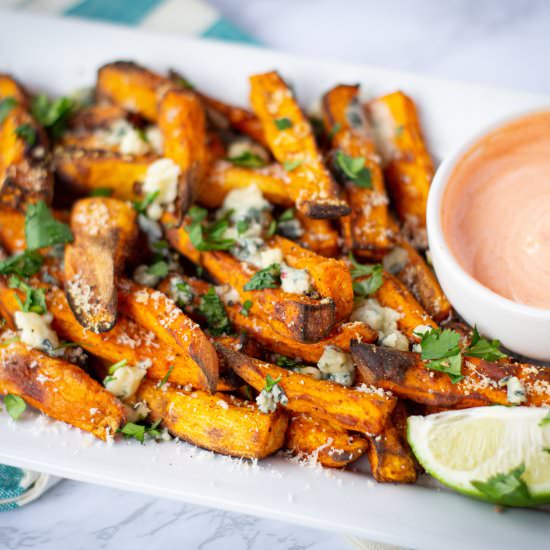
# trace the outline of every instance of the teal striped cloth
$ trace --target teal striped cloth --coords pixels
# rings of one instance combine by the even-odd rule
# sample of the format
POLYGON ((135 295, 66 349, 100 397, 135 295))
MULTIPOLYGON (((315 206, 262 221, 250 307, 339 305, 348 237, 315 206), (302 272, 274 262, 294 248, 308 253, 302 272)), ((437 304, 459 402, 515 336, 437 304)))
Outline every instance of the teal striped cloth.
MULTIPOLYGON (((85 18, 131 26, 138 26, 152 30, 205 37, 222 40, 258 44, 255 40, 220 16, 217 11, 202 0, 85 0, 81 1, 69 0, 3 0, 2 7, 20 11, 85 18)), ((49 475, 32 472, 0 464, 0 511, 12 510, 33 501, 60 480, 49 475)))

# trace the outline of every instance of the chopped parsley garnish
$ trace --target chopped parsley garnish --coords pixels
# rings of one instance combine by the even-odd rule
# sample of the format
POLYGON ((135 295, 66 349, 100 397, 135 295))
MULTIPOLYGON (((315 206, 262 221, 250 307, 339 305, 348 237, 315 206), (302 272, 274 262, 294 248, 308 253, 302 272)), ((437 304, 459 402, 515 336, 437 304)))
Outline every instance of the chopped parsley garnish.
POLYGON ((423 360, 428 361, 425 366, 429 369, 439 371, 448 374, 453 384, 458 382, 464 378, 461 373, 462 361, 462 356, 459 344, 460 340, 460 335, 455 331, 448 329, 434 329, 424 332, 420 344, 422 350, 421 357, 423 360))
POLYGON ((365 297, 374 293, 383 285, 383 268, 381 264, 364 265, 357 262, 351 253, 349 257, 352 264, 350 272, 353 280, 353 288, 355 296, 365 297), (363 279, 359 281, 355 279, 363 279), (366 279, 363 277, 369 277, 366 279))
POLYGON ((292 121, 288 118, 287 117, 284 117, 280 118, 274 120, 275 124, 278 130, 285 130, 291 128, 293 125, 292 121))
POLYGON ((37 135, 35 129, 29 124, 21 124, 15 129, 15 133, 17 137, 21 138, 30 148, 35 144, 37 135))
POLYGON ((8 413, 13 420, 18 420, 19 418, 26 409, 26 402, 20 397, 16 395, 12 394, 7 394, 4 398, 4 404, 8 413))
POLYGON ((103 187, 99 187, 92 190, 89 194, 90 197, 108 197, 112 195, 114 191, 110 188, 103 187))
POLYGON ((0 101, 0 124, 2 124, 8 115, 11 111, 17 104, 16 99, 12 97, 8 97, 0 101))
POLYGON ((126 438, 133 438, 143 444, 144 443, 145 435, 155 438, 160 436, 160 431, 157 429, 160 424, 161 420, 157 420, 157 421, 150 426, 150 427, 143 425, 130 422, 126 423, 122 428, 118 430, 126 438))
POLYGON ((157 383, 156 388, 158 389, 163 387, 168 381, 171 374, 174 369, 174 365, 171 365, 168 370, 164 377, 157 383))
POLYGON ((550 409, 549 411, 545 417, 540 421, 538 425, 541 427, 545 426, 550 424, 550 409))
POLYGON ((110 366, 108 370, 108 376, 104 379, 103 383, 105 385, 114 380, 116 380, 116 376, 113 376, 117 370, 127 365, 127 361, 128 360, 124 359, 110 366))
POLYGON ((58 244, 64 244, 73 240, 73 235, 68 225, 58 221, 54 217, 45 202, 41 200, 34 204, 28 204, 25 220, 25 236, 27 249, 33 250, 58 244))
POLYGON ((486 481, 471 481, 472 485, 493 502, 508 506, 527 506, 532 505, 533 501, 527 485, 521 477, 526 469, 523 463, 506 473, 497 474, 491 477, 486 481))
POLYGON ((505 354, 500 351, 500 340, 489 340, 483 337, 481 337, 476 327, 474 326, 471 342, 465 351, 465 355, 480 358, 489 361, 495 361, 507 357, 505 354))
POLYGON ((189 210, 188 215, 192 220, 191 224, 184 227, 189 235, 191 242, 196 249, 201 251, 218 250, 229 250, 235 243, 235 239, 224 238, 224 234, 229 227, 232 211, 228 211, 220 218, 211 224, 202 224, 208 214, 206 210, 198 207, 194 207, 189 210))
POLYGON ((54 137, 58 137, 62 134, 66 127, 67 122, 76 107, 76 102, 72 99, 68 97, 61 97, 55 100, 51 100, 44 94, 40 94, 32 100, 31 108, 31 112, 36 121, 51 133, 54 137))
POLYGON ((190 90, 194 90, 194 85, 189 81, 185 78, 180 76, 177 79, 177 84, 178 84, 184 88, 190 90))
POLYGON ((266 231, 266 237, 270 238, 271 237, 274 235, 277 229, 277 221, 272 219, 266 231))
POLYGON ((248 282, 243 287, 244 291, 260 290, 270 288, 278 288, 280 285, 280 264, 274 263, 267 267, 256 272, 248 282))
POLYGON ((241 235, 247 231, 248 230, 250 225, 250 221, 247 219, 242 219, 237 221, 236 226, 238 234, 241 235))
POLYGON ((4 260, 0 261, 0 274, 5 275, 14 274, 20 277, 27 278, 39 272, 44 260, 43 256, 38 252, 34 250, 27 250, 22 253, 18 254, 4 260))
POLYGON ((293 220, 295 216, 294 210, 293 208, 289 208, 286 210, 279 216, 278 221, 279 223, 293 220))
POLYGON ((227 158, 228 161, 237 166, 249 168, 260 168, 266 165, 265 164, 264 160, 258 155, 250 151, 245 151, 239 155, 227 158))
POLYGON ((290 160, 283 162, 283 167, 285 171, 290 172, 294 170, 299 167, 302 163, 302 161, 297 159, 295 160, 290 160))
POLYGON ((153 192, 148 193, 141 201, 134 201, 133 204, 134 208, 138 214, 145 215, 148 208, 154 201, 160 193, 158 190, 153 192))
POLYGON ((22 311, 25 312, 31 312, 39 314, 44 314, 47 310, 45 295, 45 290, 41 288, 34 288, 25 283, 16 276, 12 275, 9 280, 8 283, 9 288, 22 290, 25 294, 25 303, 22 302, 17 295, 16 298, 22 311))
POLYGON ((287 369, 292 370, 297 367, 300 363, 294 359, 281 355, 280 355, 274 360, 277 365, 287 369))
POLYGON ((169 271, 169 265, 163 260, 159 260, 147 268, 147 273, 161 278, 166 277, 169 271))
POLYGON ((169 248, 169 243, 165 240, 161 240, 154 242, 151 246, 153 250, 157 251, 161 251, 165 250, 169 248))
POLYGON ((268 392, 268 393, 272 391, 275 385, 276 385, 282 380, 281 376, 278 377, 274 379, 268 374, 267 375, 265 380, 265 384, 264 391, 268 392))
POLYGON ((246 300, 242 305, 240 312, 242 315, 247 316, 249 315, 249 311, 253 304, 254 303, 250 300, 246 300))
POLYGON ((335 158, 338 167, 347 178, 360 188, 372 188, 372 179, 370 170, 365 167, 365 157, 352 157, 341 151, 337 151, 335 158))
POLYGON ((231 333, 231 325, 227 316, 223 302, 216 293, 214 288, 210 288, 207 293, 201 296, 198 311, 205 317, 208 328, 211 334, 217 336, 223 334, 227 334, 231 333))
POLYGON ((177 291, 177 301, 178 305, 183 306, 187 305, 194 297, 194 293, 190 285, 186 281, 182 281, 175 284, 175 287, 177 291))
POLYGON ((341 124, 338 122, 335 124, 334 124, 328 136, 331 140, 342 128, 341 124))

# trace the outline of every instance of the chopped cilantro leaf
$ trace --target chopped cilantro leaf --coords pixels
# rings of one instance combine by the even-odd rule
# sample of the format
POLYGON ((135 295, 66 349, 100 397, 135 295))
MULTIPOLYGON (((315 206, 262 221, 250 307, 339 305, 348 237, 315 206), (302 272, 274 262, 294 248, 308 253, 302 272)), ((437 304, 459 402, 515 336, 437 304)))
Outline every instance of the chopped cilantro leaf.
POLYGON ((16 98, 11 97, 7 97, 0 101, 0 124, 2 124, 8 115, 11 111, 17 104, 16 98))
POLYGON ((19 418, 26 409, 26 402, 20 397, 16 395, 12 394, 7 394, 4 398, 4 404, 8 413, 13 420, 18 420, 19 418))
POLYGON ((338 121, 336 124, 335 123, 329 133, 329 139, 331 139, 340 131, 342 127, 340 123, 338 121))
POLYGON ((280 285, 280 264, 274 263, 267 267, 256 272, 249 281, 245 284, 243 288, 245 291, 258 290, 269 288, 278 288, 280 285))
POLYGON ((44 260, 43 256, 38 252, 34 250, 27 250, 22 253, 18 254, 4 260, 0 261, 0 274, 6 275, 9 274, 14 274, 20 277, 27 278, 39 272, 44 260))
POLYGON ((281 222, 289 221, 293 220, 295 216, 294 210, 293 208, 289 208, 286 210, 279 216, 278 220, 279 224, 281 222))
POLYGON ((224 238, 224 234, 229 226, 229 220, 233 211, 227 212, 219 219, 211 224, 203 224, 207 213, 204 209, 196 208, 195 210, 191 209, 188 214, 192 221, 192 223, 186 226, 185 229, 189 235, 190 241, 196 249, 201 251, 218 250, 229 250, 235 243, 235 239, 224 238))
POLYGON ((171 374, 174 369, 174 365, 171 365, 168 370, 164 377, 157 383, 156 387, 159 388, 163 387, 168 381, 171 374))
POLYGON ((275 124, 278 130, 285 130, 292 127, 293 125, 292 121, 288 118, 287 117, 284 117, 280 118, 274 120, 275 124))
POLYGON ((350 273, 354 280, 353 285, 354 294, 357 296, 364 297, 368 296, 376 292, 383 285, 383 268, 381 264, 376 264, 366 265, 358 263, 351 253, 349 257, 352 264, 352 266, 350 273), (368 276, 368 280, 364 278, 368 276))
POLYGON ((280 376, 274 379, 273 379, 268 373, 266 377, 264 391, 269 392, 267 393, 271 392, 276 384, 281 381, 281 377, 280 376))
POLYGON ((231 327, 223 302, 216 293, 214 288, 210 288, 207 293, 201 296, 198 311, 205 317, 208 328, 211 334, 216 335, 227 334, 231 333, 231 327))
POLYGON ((154 275, 161 278, 166 277, 167 273, 168 275, 169 268, 168 264, 164 260, 160 260, 148 267, 147 272, 149 274, 154 275))
POLYGON ((45 202, 41 200, 34 204, 28 204, 25 220, 25 236, 27 249, 33 250, 58 244, 64 244, 73 240, 73 235, 68 225, 56 220, 45 202))
POLYGON ((463 378, 461 373, 462 361, 462 356, 459 345, 460 339, 460 335, 455 331, 448 329, 432 329, 423 333, 420 345, 422 350, 421 355, 422 359, 429 362, 425 365, 428 369, 435 370, 448 374, 454 384, 458 382, 463 378))
POLYGON ((471 341, 467 349, 464 353, 469 356, 477 357, 489 361, 495 361, 506 357, 506 355, 500 351, 500 340, 488 340, 480 335, 475 325, 474 327, 471 341))
POLYGON ((157 428, 162 420, 158 420, 150 426, 149 427, 144 425, 130 422, 126 423, 122 428, 118 430, 126 438, 133 438, 140 442, 140 443, 144 443, 145 435, 155 438, 161 434, 157 428))
POLYGON ((22 139, 30 148, 35 144, 37 135, 35 129, 31 125, 27 124, 21 124, 15 129, 15 133, 17 137, 22 139))
POLYGON ((302 163, 302 161, 297 159, 295 160, 290 160, 283 162, 283 167, 285 171, 290 172, 294 170, 299 167, 302 163))
POLYGON ((365 157, 352 157, 341 151, 337 151, 335 159, 337 166, 346 177, 359 187, 364 188, 372 188, 372 179, 370 170, 365 167, 365 157))
POLYGON ((266 231, 266 237, 272 237, 275 233, 277 229, 277 221, 272 219, 266 231))
POLYGON ((287 369, 292 370, 300 364, 299 362, 291 358, 281 355, 280 355, 274 360, 277 365, 287 369))
POLYGON ((22 290, 25 294, 25 303, 21 302, 18 296, 16 297, 23 312, 31 312, 39 314, 46 313, 47 309, 45 297, 45 290, 41 288, 34 288, 25 283, 17 277, 13 275, 9 279, 8 284, 9 288, 22 290))
POLYGON ((526 469, 524 464, 521 464, 507 473, 497 474, 491 477, 486 481, 472 481, 472 485, 491 501, 500 504, 510 506, 525 506, 532 505, 532 499, 528 487, 525 482, 521 477, 526 469))
POLYGON ((236 226, 238 234, 241 235, 246 232, 249 228, 251 222, 247 219, 240 219, 242 220, 238 220, 236 226))
POLYGON ((242 315, 247 316, 249 315, 249 311, 253 304, 254 303, 250 300, 246 300, 242 305, 240 312, 242 315))
POLYGON ((99 187, 92 190, 89 194, 90 197, 108 197, 112 195, 114 191, 110 188, 103 187, 99 187))
POLYGON ((228 161, 237 166, 249 168, 260 168, 266 165, 265 164, 264 160, 258 155, 250 151, 245 151, 239 155, 227 158, 228 161))
POLYGON ((161 191, 157 191, 152 192, 148 193, 141 201, 134 201, 133 204, 134 208, 138 214, 142 214, 145 215, 148 208, 154 201, 157 197, 161 191))
POLYGON ((40 94, 32 100, 31 109, 33 117, 46 129, 55 137, 59 137, 65 129, 69 116, 73 113, 77 106, 75 101, 68 97, 61 97, 55 100, 51 100, 44 94, 40 94))

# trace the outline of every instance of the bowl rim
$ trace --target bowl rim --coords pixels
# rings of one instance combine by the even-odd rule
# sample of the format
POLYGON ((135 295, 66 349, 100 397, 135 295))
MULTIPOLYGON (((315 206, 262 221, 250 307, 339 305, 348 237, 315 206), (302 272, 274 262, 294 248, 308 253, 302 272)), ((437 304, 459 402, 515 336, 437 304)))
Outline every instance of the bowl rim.
POLYGON ((444 159, 437 169, 431 184, 427 204, 427 231, 429 247, 432 252, 436 250, 448 268, 453 270, 470 291, 486 303, 492 304, 511 313, 525 317, 550 321, 550 310, 518 303, 495 292, 478 281, 464 269, 449 248, 442 230, 441 215, 441 206, 445 190, 456 165, 461 161, 468 152, 490 134, 514 122, 533 115, 542 114, 550 114, 550 105, 547 107, 517 111, 481 128, 463 143, 452 150, 444 159))

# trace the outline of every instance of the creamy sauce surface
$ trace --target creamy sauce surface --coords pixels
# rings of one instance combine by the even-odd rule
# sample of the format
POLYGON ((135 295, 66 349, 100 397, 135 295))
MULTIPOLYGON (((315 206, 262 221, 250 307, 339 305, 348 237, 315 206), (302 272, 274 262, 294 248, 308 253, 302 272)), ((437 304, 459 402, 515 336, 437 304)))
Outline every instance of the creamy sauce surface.
POLYGON ((451 176, 443 197, 441 214, 443 233, 452 253, 464 269, 478 281, 498 294, 519 303, 550 310, 550 111, 523 117, 491 133, 476 144, 462 157, 451 176))

